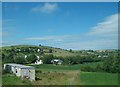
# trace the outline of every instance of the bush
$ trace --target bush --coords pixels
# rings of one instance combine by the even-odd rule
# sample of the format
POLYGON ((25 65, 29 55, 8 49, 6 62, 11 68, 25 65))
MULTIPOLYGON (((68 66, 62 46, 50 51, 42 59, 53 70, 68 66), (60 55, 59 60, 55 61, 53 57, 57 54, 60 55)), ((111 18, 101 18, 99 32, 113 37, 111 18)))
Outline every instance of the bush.
POLYGON ((41 70, 37 70, 34 72, 38 73, 42 73, 42 71, 41 70))
POLYGON ((37 77, 35 77, 36 82, 38 80, 43 80, 41 78, 37 77))
POLYGON ((2 70, 2 75, 6 74, 8 72, 6 70, 2 70))
POLYGON ((22 83, 25 83, 30 84, 30 81, 28 79, 24 78, 23 77, 22 83))
POLYGON ((85 67, 81 67, 81 71, 92 72, 96 71, 93 69, 95 68, 93 68, 89 66, 83 66, 85 67))

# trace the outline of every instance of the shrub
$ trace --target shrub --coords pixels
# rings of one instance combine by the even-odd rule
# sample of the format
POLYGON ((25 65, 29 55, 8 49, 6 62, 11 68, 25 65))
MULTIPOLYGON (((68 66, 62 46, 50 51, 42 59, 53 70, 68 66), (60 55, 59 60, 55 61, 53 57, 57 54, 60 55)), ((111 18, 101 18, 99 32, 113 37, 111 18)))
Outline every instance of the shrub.
POLYGON ((38 80, 43 80, 41 78, 37 77, 35 77, 36 82, 38 80))
POLYGON ((95 71, 94 68, 93 68, 89 66, 83 66, 85 67, 81 67, 81 71, 91 72, 95 71))
POLYGON ((38 73, 42 73, 42 71, 41 70, 37 70, 34 72, 38 73))

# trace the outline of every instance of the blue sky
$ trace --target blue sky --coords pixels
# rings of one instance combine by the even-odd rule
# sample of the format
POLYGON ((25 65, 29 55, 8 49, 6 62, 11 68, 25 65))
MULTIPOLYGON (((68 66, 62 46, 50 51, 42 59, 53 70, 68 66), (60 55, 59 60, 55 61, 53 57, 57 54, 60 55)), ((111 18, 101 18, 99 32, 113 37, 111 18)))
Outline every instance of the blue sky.
POLYGON ((30 44, 35 45, 39 45, 39 44, 67 49, 76 49, 74 50, 83 49, 116 49, 118 44, 117 45, 118 40, 117 36, 118 24, 117 25, 118 17, 117 19, 118 13, 118 6, 116 2, 111 2, 113 3, 107 2, 95 2, 84 2, 86 3, 81 2, 77 3, 77 2, 58 2, 53 3, 45 2, 46 3, 40 2, 36 2, 32 3, 28 2, 21 2, 23 3, 18 2, 10 3, 5 2, 2 4, 3 26, 2 35, 3 39, 2 42, 3 46, 6 45, 30 44))

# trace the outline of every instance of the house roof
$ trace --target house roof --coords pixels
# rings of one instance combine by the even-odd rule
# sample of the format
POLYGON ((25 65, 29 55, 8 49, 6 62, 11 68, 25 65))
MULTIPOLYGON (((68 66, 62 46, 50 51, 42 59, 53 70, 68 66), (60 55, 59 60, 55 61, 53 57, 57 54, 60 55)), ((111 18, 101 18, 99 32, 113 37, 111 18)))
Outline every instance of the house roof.
POLYGON ((12 67, 17 67, 23 69, 33 69, 35 68, 31 66, 27 66, 19 64, 9 63, 10 64, 5 64, 7 65, 14 66, 12 67))
POLYGON ((64 62, 62 60, 58 59, 54 59, 50 61, 53 62, 53 61, 56 62, 64 62))

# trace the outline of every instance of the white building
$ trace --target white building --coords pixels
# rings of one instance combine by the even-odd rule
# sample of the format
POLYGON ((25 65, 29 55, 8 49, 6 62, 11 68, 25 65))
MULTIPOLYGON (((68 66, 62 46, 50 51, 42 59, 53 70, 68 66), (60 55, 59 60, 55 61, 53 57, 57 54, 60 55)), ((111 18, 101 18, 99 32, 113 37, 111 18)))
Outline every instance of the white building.
POLYGON ((25 60, 27 57, 27 55, 25 55, 25 60))
POLYGON ((63 61, 59 59, 55 59, 51 60, 51 63, 56 64, 57 64, 61 65, 63 61))
POLYGON ((43 64, 42 60, 36 60, 35 64, 43 64))
POLYGON ((43 62, 40 58, 40 56, 36 55, 37 56, 37 60, 36 60, 35 64, 43 64, 43 62))
POLYGON ((40 49, 38 49, 37 52, 40 52, 40 49))
POLYGON ((19 64, 15 64, 9 63, 11 64, 4 64, 4 70, 7 72, 12 73, 19 77, 31 79, 29 80, 33 81, 35 80, 35 68, 31 66, 27 66, 19 64))

